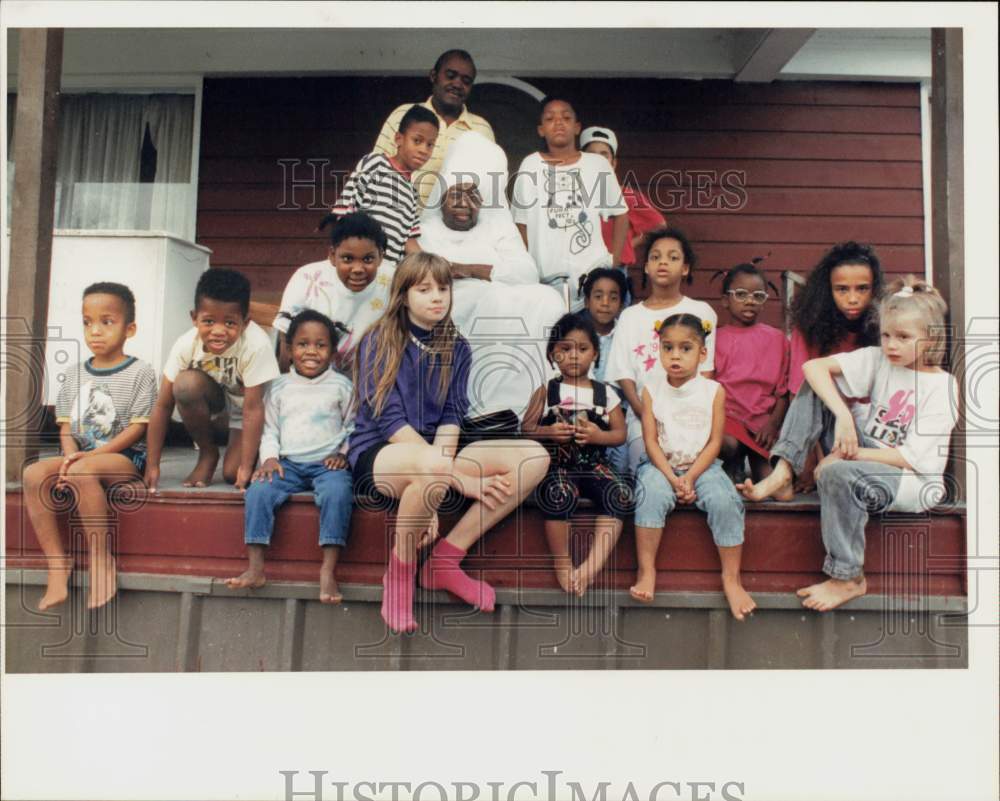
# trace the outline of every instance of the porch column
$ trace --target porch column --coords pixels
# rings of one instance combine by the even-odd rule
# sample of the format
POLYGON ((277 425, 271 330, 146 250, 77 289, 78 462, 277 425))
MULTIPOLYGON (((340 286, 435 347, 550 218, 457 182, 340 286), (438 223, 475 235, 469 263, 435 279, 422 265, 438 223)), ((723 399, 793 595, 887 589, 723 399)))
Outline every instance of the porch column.
MULTIPOLYGON (((963 33, 961 28, 936 28, 932 31, 931 142, 932 252, 932 272, 934 284, 949 305, 951 330, 949 338, 950 368, 959 380, 963 379, 965 350, 964 341, 967 323, 964 305, 964 218, 963 33)), ((962 498, 966 498, 965 439, 965 402, 960 405, 958 427, 953 435, 947 471, 957 480, 962 498)))
POLYGON ((6 331, 6 341, 2 349, 5 364, 6 408, 2 429, 6 450, 5 474, 8 481, 19 481, 25 461, 37 454, 44 415, 46 325, 47 321, 57 156, 57 120, 63 45, 63 29, 25 29, 19 31, 18 93, 14 134, 15 177, 12 200, 6 331))

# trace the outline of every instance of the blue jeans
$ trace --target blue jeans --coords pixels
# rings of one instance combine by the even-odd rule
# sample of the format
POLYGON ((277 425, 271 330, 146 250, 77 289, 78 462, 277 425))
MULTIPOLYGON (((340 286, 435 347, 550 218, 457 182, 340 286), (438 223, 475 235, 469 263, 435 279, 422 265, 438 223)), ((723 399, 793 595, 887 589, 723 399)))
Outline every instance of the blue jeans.
MULTIPOLYGON (((697 499, 694 505, 706 514, 716 547, 735 547, 744 542, 744 505, 732 482, 721 467, 721 461, 717 460, 698 477, 694 484, 697 499)), ((676 506, 676 493, 662 472, 650 462, 643 460, 638 467, 637 473, 635 526, 649 528, 661 528, 665 525, 666 519, 676 506)))
MULTIPOLYGON (((865 530, 870 514, 884 512, 889 509, 898 494, 903 471, 895 466, 863 460, 840 460, 826 466, 816 482, 820 498, 821 533, 827 553, 822 570, 833 578, 845 580, 855 579, 863 574, 866 539, 865 530)), ((773 463, 779 458, 787 461, 797 476, 802 471, 809 454, 818 441, 826 454, 831 450, 834 437, 835 417, 807 383, 803 383, 788 409, 779 438, 771 450, 773 463)), ((877 448, 879 444, 859 430, 857 434, 860 447, 877 448)))
POLYGON ((284 472, 284 479, 275 473, 272 481, 255 481, 249 485, 245 494, 245 544, 269 545, 273 531, 275 512, 292 494, 311 491, 320 510, 319 542, 321 546, 346 544, 353 505, 352 476, 348 469, 330 470, 321 463, 297 463, 282 457, 279 461, 284 472))

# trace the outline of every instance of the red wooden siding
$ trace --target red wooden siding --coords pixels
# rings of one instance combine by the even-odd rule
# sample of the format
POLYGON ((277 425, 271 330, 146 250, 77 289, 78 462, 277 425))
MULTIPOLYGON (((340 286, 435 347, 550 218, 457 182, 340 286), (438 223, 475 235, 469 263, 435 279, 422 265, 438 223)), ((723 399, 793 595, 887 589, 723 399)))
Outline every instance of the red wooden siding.
MULTIPOLYGON (((764 265, 776 277, 783 268, 807 272, 831 243, 851 238, 875 244, 888 273, 924 272, 924 256, 919 87, 915 84, 779 83, 768 85, 738 85, 730 82, 608 79, 526 79, 545 92, 570 98, 583 125, 598 124, 615 128, 621 145, 620 175, 633 174, 637 182, 694 241, 700 264, 691 295, 714 301, 719 291, 707 281, 714 270, 770 253, 764 265), (715 184, 700 208, 691 194, 677 198, 678 181, 669 175, 660 178, 658 194, 650 186, 657 174, 680 171, 690 183, 696 171, 729 171, 745 175, 745 203, 734 209, 720 204, 735 199, 715 184)), ((212 264, 246 270, 261 300, 276 299, 294 268, 324 256, 324 239, 313 230, 326 205, 333 203, 338 187, 329 177, 331 171, 346 171, 370 148, 387 113, 398 103, 427 97, 426 79, 332 77, 293 79, 206 79, 204 91, 197 240, 213 250, 212 264), (294 199, 301 210, 287 210, 285 175, 278 159, 301 159, 296 176, 307 181, 312 175, 307 159, 327 159, 325 182, 298 188, 294 199)), ((524 153, 507 142, 513 171, 524 153)), ((771 303, 766 319, 778 323, 780 307, 771 303)), ((493 119, 502 145, 502 119, 493 119)))

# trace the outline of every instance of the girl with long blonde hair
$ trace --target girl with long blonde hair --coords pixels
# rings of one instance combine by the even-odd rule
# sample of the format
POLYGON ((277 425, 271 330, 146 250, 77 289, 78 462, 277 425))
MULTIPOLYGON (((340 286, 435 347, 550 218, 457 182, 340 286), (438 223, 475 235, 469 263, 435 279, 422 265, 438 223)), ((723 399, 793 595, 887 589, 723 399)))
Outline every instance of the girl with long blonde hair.
POLYGON ((359 409, 349 451, 356 496, 362 500, 396 499, 399 503, 393 545, 383 583, 382 617, 394 632, 409 632, 418 628, 412 612, 418 549, 423 542, 437 537, 437 511, 449 489, 475 501, 445 538, 439 541, 420 571, 421 587, 447 590, 486 613, 494 609, 495 593, 488 583, 472 578, 459 567, 468 550, 486 530, 512 511, 545 474, 549 457, 537 443, 496 441, 473 443, 460 450, 461 425, 467 413, 471 349, 451 320, 452 280, 450 263, 438 256, 420 251, 403 259, 395 269, 385 314, 362 339, 354 367, 359 409))

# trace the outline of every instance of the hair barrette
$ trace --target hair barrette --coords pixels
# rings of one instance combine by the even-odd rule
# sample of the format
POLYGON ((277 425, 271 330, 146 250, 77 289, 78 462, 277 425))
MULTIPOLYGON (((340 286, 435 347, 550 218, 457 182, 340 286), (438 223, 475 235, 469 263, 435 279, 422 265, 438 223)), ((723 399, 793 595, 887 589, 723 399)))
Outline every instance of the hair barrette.
POLYGON ((706 335, 711 334, 712 330, 712 323, 708 320, 702 320, 702 328, 706 335))
POLYGON ((893 297, 909 297, 913 295, 915 290, 910 286, 905 286, 895 293, 893 297))

